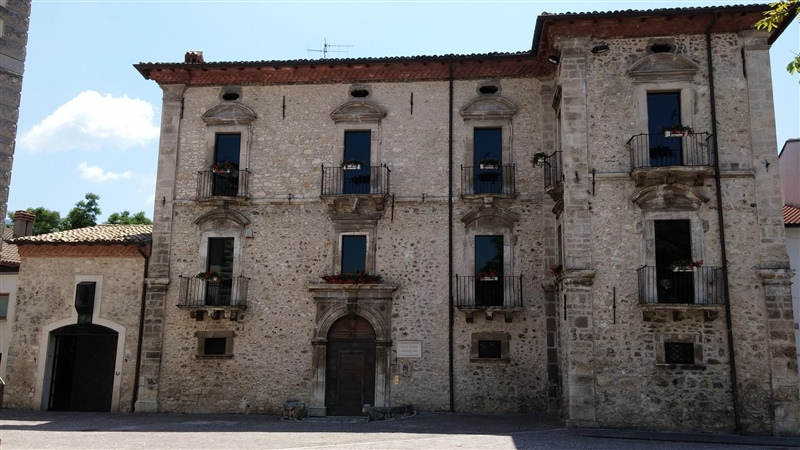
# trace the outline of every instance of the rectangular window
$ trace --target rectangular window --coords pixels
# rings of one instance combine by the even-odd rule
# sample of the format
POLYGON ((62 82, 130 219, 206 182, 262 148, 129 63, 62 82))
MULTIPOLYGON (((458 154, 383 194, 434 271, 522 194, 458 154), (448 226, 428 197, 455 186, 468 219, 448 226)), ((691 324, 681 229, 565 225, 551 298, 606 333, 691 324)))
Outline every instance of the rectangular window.
POLYGON ((238 196, 241 135, 237 134, 217 134, 215 138, 215 147, 213 173, 213 194, 216 196, 227 196, 234 197, 238 196))
POLYGON ((343 163, 345 163, 343 174, 343 194, 370 194, 370 177, 371 173, 370 169, 371 155, 371 131, 367 130, 361 130, 359 131, 345 131, 344 140, 344 148, 343 163))
POLYGON ((664 342, 664 355, 666 364, 695 364, 694 345, 693 343, 672 342, 664 342))
POLYGON ((502 178, 503 172, 502 163, 502 128, 475 128, 473 138, 473 154, 474 194, 489 193, 502 193, 502 178))
POLYGON ((6 320, 7 318, 8 309, 9 301, 9 294, 0 294, 0 320, 6 320))
POLYGON ((478 358, 483 359, 497 359, 501 358, 502 354, 502 348, 500 340, 479 340, 478 343, 478 358))
POLYGON ((658 92, 647 94, 648 122, 650 161, 650 167, 682 165, 682 149, 683 139, 676 137, 665 137, 663 129, 677 125, 682 125, 680 113, 681 108, 680 99, 680 92, 658 92))
POLYGON ((233 347, 235 334, 233 331, 219 330, 213 331, 198 331, 194 333, 197 338, 197 348, 196 359, 202 359, 227 358, 233 358, 233 347))
POLYGON ((204 355, 224 355, 226 352, 226 344, 227 338, 221 337, 206 337, 204 344, 204 355))
POLYGON ((209 238, 206 268, 206 272, 216 272, 220 274, 219 280, 211 280, 205 281, 206 285, 206 305, 230 305, 232 295, 233 271, 234 238, 209 238))
POLYGON ((503 276, 504 268, 504 241, 503 236, 475 236, 475 300, 476 306, 504 306, 504 280, 503 276))
POLYGON ((342 235, 341 240, 341 273, 366 273, 367 235, 342 235))
POLYGON ((690 270, 686 271, 680 270, 681 266, 686 266, 688 261, 692 261, 691 242, 691 225, 689 220, 655 220, 654 224, 655 240, 655 254, 658 303, 683 303, 690 304, 694 303, 694 280, 695 272, 690 270))

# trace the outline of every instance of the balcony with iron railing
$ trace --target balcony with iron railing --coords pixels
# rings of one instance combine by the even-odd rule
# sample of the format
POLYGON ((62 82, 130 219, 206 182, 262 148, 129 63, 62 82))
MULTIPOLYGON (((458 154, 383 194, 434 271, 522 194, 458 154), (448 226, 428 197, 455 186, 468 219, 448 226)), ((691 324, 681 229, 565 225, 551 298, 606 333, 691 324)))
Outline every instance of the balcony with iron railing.
POLYGON ((463 276, 455 275, 455 303, 457 308, 467 313, 467 320, 472 321, 472 315, 476 310, 499 311, 506 311, 506 321, 512 321, 510 312, 519 310, 523 307, 522 294, 522 276, 498 276, 490 278, 473 276, 463 276))
POLYGON ((363 167, 357 164, 357 168, 349 168, 345 166, 328 167, 322 166, 321 173, 322 174, 320 196, 348 196, 357 195, 388 196, 390 192, 390 175, 391 171, 386 165, 363 167))
POLYGON ((674 134, 667 136, 660 134, 641 134, 633 136, 626 142, 630 151, 631 169, 631 175, 636 182, 636 186, 642 186, 662 183, 666 180, 698 185, 702 185, 705 178, 713 175, 714 158, 712 146, 712 135, 706 132, 696 133, 674 134))
POLYGON ((242 276, 232 278, 215 280, 209 280, 192 277, 180 277, 178 308, 188 309, 194 318, 198 311, 205 311, 210 316, 217 316, 220 312, 233 321, 238 312, 247 308, 248 287, 250 279, 242 276))
POLYGON ((489 195, 497 197, 504 197, 511 198, 516 196, 515 173, 515 165, 499 165, 461 166, 461 197, 481 196, 485 196, 489 195))
POLYGON ((690 268, 676 269, 668 267, 645 266, 637 269, 639 296, 639 304, 652 305, 718 305, 723 303, 722 280, 722 268, 707 267, 703 266, 690 268))
POLYGON ((563 180, 562 151, 556 151, 549 155, 541 157, 534 156, 533 162, 535 166, 541 166, 543 169, 543 174, 545 191, 553 200, 557 202, 563 199, 563 180))
POLYGON ((248 194, 249 170, 246 169, 242 170, 232 170, 228 172, 216 172, 212 170, 202 171, 198 171, 198 184, 197 195, 198 199, 212 199, 216 197, 222 197, 238 199, 243 199, 247 198, 248 194))

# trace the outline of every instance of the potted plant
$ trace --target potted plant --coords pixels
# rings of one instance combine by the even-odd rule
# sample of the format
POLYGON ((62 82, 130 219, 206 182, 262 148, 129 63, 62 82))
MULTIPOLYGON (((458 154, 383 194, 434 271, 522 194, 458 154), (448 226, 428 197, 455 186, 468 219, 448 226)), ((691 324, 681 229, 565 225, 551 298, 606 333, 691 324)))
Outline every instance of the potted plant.
POLYGON ((538 152, 533 155, 531 161, 534 166, 542 166, 545 164, 546 160, 548 157, 548 155, 542 152, 538 152))
POLYGON ((693 130, 690 127, 679 124, 669 126, 661 128, 665 137, 681 137, 693 134, 693 130))
POLYGON ((353 284, 355 285, 380 283, 382 279, 381 275, 374 275, 363 272, 357 272, 355 273, 344 273, 336 275, 323 275, 320 277, 326 284, 353 284))
POLYGON ((223 275, 214 270, 211 270, 207 272, 201 272, 196 275, 196 278, 206 281, 218 282, 223 279, 223 275))
POLYGON ((217 162, 211 165, 211 169, 214 173, 219 175, 230 174, 235 170, 235 166, 231 162, 225 161, 220 161, 222 162, 217 162))
POLYGON ((340 165, 343 169, 344 170, 360 170, 361 168, 362 161, 355 159, 344 159, 340 164, 340 165))
POLYGON ((499 168, 501 161, 497 159, 493 158, 484 158, 479 161, 479 165, 480 169, 489 170, 495 170, 499 168))
POLYGON ((680 260, 677 260, 668 266, 668 270, 675 272, 691 272, 696 271, 697 268, 701 267, 704 261, 703 260, 697 261, 684 259, 680 260))
POLYGON ((480 281, 497 281, 498 279, 498 275, 496 271, 492 269, 485 269, 478 272, 477 276, 480 281))
POLYGON ((550 270, 551 273, 554 277, 559 278, 563 275, 563 266, 559 264, 560 265, 553 266, 550 270))

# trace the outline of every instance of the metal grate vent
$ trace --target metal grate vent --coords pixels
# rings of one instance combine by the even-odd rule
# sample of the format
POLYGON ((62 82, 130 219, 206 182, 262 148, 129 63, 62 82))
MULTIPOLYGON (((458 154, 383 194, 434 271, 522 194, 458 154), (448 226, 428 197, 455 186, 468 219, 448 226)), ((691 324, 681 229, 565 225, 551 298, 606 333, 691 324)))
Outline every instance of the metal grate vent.
POLYGON ((694 364, 694 343, 664 343, 665 361, 668 364, 694 364))

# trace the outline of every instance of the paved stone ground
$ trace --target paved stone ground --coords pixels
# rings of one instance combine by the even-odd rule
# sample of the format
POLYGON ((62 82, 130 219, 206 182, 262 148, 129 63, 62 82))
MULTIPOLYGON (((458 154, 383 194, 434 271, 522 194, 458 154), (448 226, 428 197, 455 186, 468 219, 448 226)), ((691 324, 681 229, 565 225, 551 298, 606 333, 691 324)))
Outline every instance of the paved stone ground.
POLYGON ((327 449, 522 449, 755 449, 800 447, 800 438, 786 438, 599 430, 566 429, 561 423, 549 418, 519 415, 476 415, 437 413, 425 413, 399 420, 367 423, 364 418, 339 418, 309 419, 297 422, 283 421, 277 416, 235 415, 87 413, 47 412, 0 410, 0 449, 9 449, 327 449))

